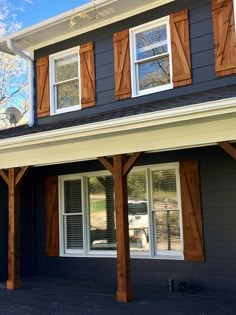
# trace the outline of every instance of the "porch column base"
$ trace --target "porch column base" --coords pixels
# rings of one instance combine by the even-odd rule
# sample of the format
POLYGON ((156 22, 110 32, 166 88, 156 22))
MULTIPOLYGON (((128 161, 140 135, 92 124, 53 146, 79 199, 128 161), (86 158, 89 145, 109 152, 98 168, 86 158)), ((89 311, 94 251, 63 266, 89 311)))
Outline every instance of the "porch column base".
POLYGON ((119 291, 119 289, 116 293, 116 298, 117 302, 121 302, 126 303, 133 300, 133 292, 129 291, 119 291))
POLYGON ((17 289, 21 287, 21 280, 7 280, 6 287, 7 289, 12 290, 17 289))

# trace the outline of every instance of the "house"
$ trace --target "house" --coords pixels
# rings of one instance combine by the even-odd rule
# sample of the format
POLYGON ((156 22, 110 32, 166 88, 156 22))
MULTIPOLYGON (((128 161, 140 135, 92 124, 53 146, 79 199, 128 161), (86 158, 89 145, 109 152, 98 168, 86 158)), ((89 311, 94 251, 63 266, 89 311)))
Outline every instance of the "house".
POLYGON ((207 290, 212 290, 226 294, 235 293, 236 224, 236 150, 234 144, 236 137, 236 52, 234 0, 149 0, 143 1, 97 0, 96 5, 90 3, 1 39, 0 50, 12 54, 20 54, 28 60, 31 74, 31 119, 29 125, 0 130, 0 196, 1 200, 0 215, 0 280, 7 280, 7 288, 14 289, 21 286, 21 277, 35 274, 46 275, 71 276, 77 279, 90 279, 102 282, 117 283, 117 301, 126 302, 133 299, 133 289, 137 285, 166 285, 169 278, 188 282, 207 290), (72 16, 75 26, 69 26, 72 16), (30 51, 30 56, 24 54, 25 49, 30 51))

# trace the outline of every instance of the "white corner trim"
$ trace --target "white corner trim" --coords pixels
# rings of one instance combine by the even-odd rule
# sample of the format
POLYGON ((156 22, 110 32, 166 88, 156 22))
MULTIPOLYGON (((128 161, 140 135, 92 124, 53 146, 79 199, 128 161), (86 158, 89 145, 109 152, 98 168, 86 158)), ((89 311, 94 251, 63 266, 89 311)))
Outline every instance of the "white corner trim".
POLYGON ((52 143, 58 141, 66 141, 70 139, 82 138, 101 135, 106 135, 110 133, 125 131, 133 131, 153 126, 172 124, 177 122, 194 120, 195 119, 217 116, 228 114, 236 112, 236 98, 230 98, 209 102, 197 104, 159 111, 148 113, 135 115, 122 118, 112 119, 105 121, 97 122, 83 125, 64 128, 15 137, 0 140, 0 151, 6 149, 17 148, 48 143, 52 143))

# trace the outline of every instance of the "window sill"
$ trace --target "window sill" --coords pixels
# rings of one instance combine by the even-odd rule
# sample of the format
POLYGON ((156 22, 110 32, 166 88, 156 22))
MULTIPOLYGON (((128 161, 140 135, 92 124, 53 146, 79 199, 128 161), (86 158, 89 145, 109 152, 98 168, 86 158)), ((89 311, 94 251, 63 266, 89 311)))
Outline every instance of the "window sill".
POLYGON ((51 110, 50 115, 50 116, 54 116, 59 114, 63 114, 79 110, 81 110, 81 105, 75 105, 75 106, 63 108, 64 109, 60 109, 56 111, 51 110))
MULTIPOLYGON (((131 259, 137 259, 156 260, 184 260, 184 256, 182 255, 162 255, 150 256, 149 253, 144 253, 140 255, 138 255, 135 253, 131 253, 131 259)), ((60 257, 77 258, 114 258, 116 259, 117 257, 115 253, 106 253, 106 255, 103 251, 103 253, 84 254, 80 253, 76 254, 60 254, 60 257)))
POLYGON ((153 88, 141 91, 133 94, 132 97, 133 98, 142 96, 152 94, 161 92, 166 91, 172 89, 173 89, 173 83, 171 83, 157 88, 153 88))

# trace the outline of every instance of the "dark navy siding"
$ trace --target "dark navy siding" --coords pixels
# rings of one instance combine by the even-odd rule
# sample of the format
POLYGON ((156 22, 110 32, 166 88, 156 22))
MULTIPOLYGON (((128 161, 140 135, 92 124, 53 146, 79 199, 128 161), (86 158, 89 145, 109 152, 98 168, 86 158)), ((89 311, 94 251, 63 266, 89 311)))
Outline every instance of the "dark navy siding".
POLYGON ((21 187, 21 208, 20 206, 21 212, 21 272, 22 276, 32 276, 35 272, 36 264, 35 245, 36 241, 35 238, 36 234, 35 227, 35 215, 34 208, 35 210, 34 199, 34 169, 31 169, 30 171, 23 179, 21 187))
MULTIPOLYGON (((200 171, 203 217, 204 241, 206 262, 194 262, 167 260, 145 259, 132 259, 132 274, 134 286, 144 284, 154 286, 165 286, 168 278, 173 277, 178 281, 189 281, 202 289, 226 292, 235 290, 236 272, 235 266, 236 260, 236 235, 235 231, 236 219, 235 207, 236 203, 236 162, 219 147, 208 147, 196 149, 144 155, 139 160, 139 165, 171 162, 183 160, 199 159, 200 165, 200 171)), ((36 273, 46 275, 47 274, 80 279, 110 282, 116 286, 116 258, 82 258, 60 257, 46 257, 45 253, 44 178, 48 175, 58 175, 91 171, 103 169, 98 161, 87 161, 87 162, 59 165, 48 167, 35 168, 33 180, 35 188, 34 203, 36 236, 34 240, 35 248, 30 252, 34 254, 30 261, 36 261, 34 266, 36 273)), ((24 251, 23 253, 29 260, 29 254, 24 251)), ((23 198, 29 198, 25 190, 23 198)), ((23 229, 23 239, 27 238, 23 229)))
MULTIPOLYGON (((137 106, 134 114, 138 114, 143 111, 140 105, 146 104, 145 112, 152 110, 147 104, 156 104, 155 110, 161 110, 165 108, 170 108, 187 105, 189 103, 182 103, 167 101, 175 98, 195 94, 192 98, 192 104, 196 104, 200 102, 208 101, 207 96, 203 96, 199 102, 198 95, 204 91, 216 89, 236 84, 236 76, 232 75, 216 79, 214 67, 214 48, 212 24, 211 4, 211 0, 192 0, 190 1, 177 1, 160 7, 127 19, 82 35, 45 47, 35 52, 36 58, 70 48, 92 40, 95 44, 96 87, 97 98, 97 102, 95 107, 75 112, 68 113, 45 118, 39 119, 38 124, 42 125, 59 121, 82 117, 88 117, 110 112, 116 117, 116 112, 121 109, 127 109, 126 116, 129 115, 128 109, 137 106), (190 31, 192 70, 192 85, 181 87, 170 90, 119 101, 115 101, 114 90, 114 70, 113 47, 112 37, 114 32, 120 31, 126 28, 130 28, 153 20, 187 8, 189 9, 190 31), (158 107, 159 101, 166 102, 165 107, 158 107)), ((235 85, 231 89, 236 92, 235 85)), ((232 97, 232 90, 228 97, 232 97)))
MULTIPOLYGON (((166 286, 167 279, 172 277, 179 281, 189 281, 200 288, 208 290, 215 290, 219 292, 236 292, 235 284, 236 280, 236 235, 235 231, 236 221, 235 207, 236 203, 236 162, 219 147, 206 147, 196 149, 175 151, 143 155, 138 162, 138 165, 165 163, 183 160, 199 159, 203 216, 204 243, 205 249, 205 262, 195 262, 149 259, 132 259, 132 274, 134 286, 143 284, 153 286, 166 286)), ((33 168, 24 180, 21 189, 21 264, 22 276, 28 276, 32 274, 51 275, 103 282, 108 282, 116 286, 116 258, 96 258, 46 257, 45 252, 45 215, 44 182, 45 176, 69 174, 99 170, 104 169, 98 161, 85 161, 85 162, 33 168)), ((1 231, 0 246, 0 281, 7 280, 7 190, 5 183, 0 179, 0 193, 1 201, 0 224, 1 231)))
POLYGON ((8 191, 6 183, 0 177, 0 201, 1 199, 0 206, 0 229, 1 233, 0 240, 0 281, 6 280, 7 270, 7 263, 8 243, 8 210, 7 212, 8 206, 8 191))

